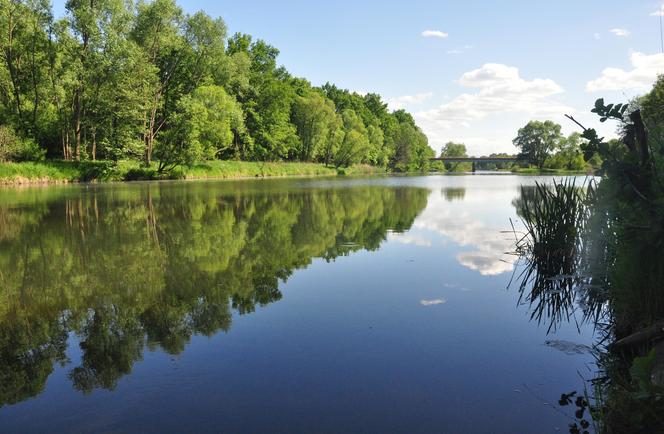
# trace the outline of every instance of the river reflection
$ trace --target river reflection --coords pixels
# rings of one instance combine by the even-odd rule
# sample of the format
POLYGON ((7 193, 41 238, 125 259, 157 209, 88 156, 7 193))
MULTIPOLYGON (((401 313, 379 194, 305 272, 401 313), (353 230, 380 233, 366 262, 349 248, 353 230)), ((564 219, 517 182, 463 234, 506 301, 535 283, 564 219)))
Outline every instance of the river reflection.
POLYGON ((113 389, 119 378, 131 372, 133 363, 142 358, 144 347, 160 347, 171 355, 181 353, 193 334, 211 335, 231 327, 232 308, 243 314, 282 298, 278 285, 317 256, 330 260, 360 249, 376 250, 389 230, 406 230, 426 203, 426 189, 355 188, 351 194, 341 191, 312 189, 280 193, 220 194, 201 184, 184 189, 149 184, 139 188, 130 188, 118 191, 94 188, 74 194, 70 191, 54 192, 35 207, 8 204, 0 208, 3 224, 0 264, 2 307, 0 323, 0 358, 2 365, 0 404, 15 403, 41 392, 54 363, 65 363, 68 333, 77 333, 82 353, 82 364, 68 372, 74 387, 86 393, 96 388, 113 389))
MULTIPOLYGON (((513 235, 504 232, 517 217, 513 203, 521 185, 535 180, 508 176, 479 176, 241 182, 154 183, 0 191, 0 405, 1 432, 85 432, 103 430, 126 432, 238 431, 251 432, 441 432, 543 432, 527 420, 533 415, 548 428, 565 427, 567 419, 547 404, 575 380, 588 359, 584 354, 556 349, 546 331, 529 322, 525 311, 517 308, 519 292, 506 290, 514 268, 513 235)), ((556 337, 563 342, 589 343, 589 335, 562 326, 556 337)))

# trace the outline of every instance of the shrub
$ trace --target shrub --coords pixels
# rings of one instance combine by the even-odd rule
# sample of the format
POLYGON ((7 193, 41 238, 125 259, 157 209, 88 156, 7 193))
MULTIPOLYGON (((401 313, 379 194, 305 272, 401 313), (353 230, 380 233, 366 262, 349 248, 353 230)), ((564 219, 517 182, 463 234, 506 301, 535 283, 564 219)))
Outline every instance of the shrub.
POLYGON ((26 161, 44 160, 45 152, 34 140, 21 138, 10 126, 4 125, 0 127, 0 162, 15 161, 15 162, 26 161))

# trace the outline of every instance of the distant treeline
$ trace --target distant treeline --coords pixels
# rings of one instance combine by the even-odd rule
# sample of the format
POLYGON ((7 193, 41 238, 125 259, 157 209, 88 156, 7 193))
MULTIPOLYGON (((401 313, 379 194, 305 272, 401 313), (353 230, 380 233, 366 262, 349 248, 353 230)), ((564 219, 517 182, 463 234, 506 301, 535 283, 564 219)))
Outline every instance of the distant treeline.
POLYGON ((426 170, 434 153, 410 114, 402 110, 391 112, 378 94, 360 95, 329 84, 317 88, 277 64, 278 49, 240 32, 228 38, 224 21, 201 12, 186 14, 171 0, 129 2, 121 0, 68 0, 64 17, 55 19, 48 0, 0 0, 0 161, 22 161, 48 158, 71 160, 140 160, 163 171, 198 161, 217 159, 238 159, 252 161, 313 161, 341 167, 356 163, 365 163, 398 171, 426 170))

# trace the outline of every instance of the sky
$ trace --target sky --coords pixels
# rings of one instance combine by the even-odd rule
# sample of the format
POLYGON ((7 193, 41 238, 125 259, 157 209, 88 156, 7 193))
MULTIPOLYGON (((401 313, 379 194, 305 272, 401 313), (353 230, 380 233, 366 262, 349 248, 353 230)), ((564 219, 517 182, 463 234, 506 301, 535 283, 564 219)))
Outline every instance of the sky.
MULTIPOLYGON (((189 14, 201 10, 225 20, 230 34, 241 32, 263 39, 280 50, 279 62, 293 74, 319 85, 329 82, 358 93, 374 92, 382 95, 392 109, 405 109, 412 113, 434 149, 439 150, 448 141, 465 143, 470 155, 487 155, 494 152, 516 152, 511 143, 518 130, 530 120, 552 120, 562 125, 564 134, 569 134, 579 128, 563 116, 569 114, 608 137, 614 135, 615 125, 601 124, 590 111, 596 99, 602 97, 608 102, 625 102, 648 91, 659 73, 664 73, 664 59, 660 35, 660 15, 664 14, 663 1, 639 0, 478 1, 440 0, 381 1, 341 0, 322 2, 298 0, 276 2, 272 0, 178 0, 179 5, 189 14)), ((56 16, 64 13, 64 0, 55 0, 54 5, 56 16)))

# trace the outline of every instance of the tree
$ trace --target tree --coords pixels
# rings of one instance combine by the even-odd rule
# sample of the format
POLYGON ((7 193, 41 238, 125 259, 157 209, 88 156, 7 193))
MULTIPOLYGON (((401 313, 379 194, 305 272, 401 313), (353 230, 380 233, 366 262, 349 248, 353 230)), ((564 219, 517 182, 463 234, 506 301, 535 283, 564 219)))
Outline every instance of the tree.
POLYGON ((227 94, 223 87, 211 85, 199 87, 192 94, 182 97, 178 104, 178 110, 174 112, 169 120, 170 128, 164 133, 162 143, 158 144, 156 156, 160 159, 160 172, 179 164, 190 165, 197 161, 208 160, 220 157, 229 158, 235 158, 239 156, 241 151, 240 147, 243 136, 246 132, 241 108, 235 99, 227 94))
POLYGON ((142 48, 144 61, 156 66, 156 78, 150 82, 150 94, 144 115, 143 139, 145 148, 143 160, 147 166, 151 163, 156 138, 164 126, 168 118, 175 109, 180 96, 182 88, 179 82, 186 67, 183 63, 185 56, 185 41, 182 36, 183 18, 182 10, 177 6, 174 0, 155 0, 150 3, 142 2, 138 3, 138 11, 130 37, 142 48))
POLYGON ((300 141, 300 146, 297 153, 297 158, 302 161, 311 161, 314 159, 325 160, 325 145, 333 140, 332 136, 335 132, 337 122, 334 103, 316 91, 308 90, 305 95, 296 97, 293 106, 293 112, 292 119, 297 131, 300 141))
POLYGON ((24 139, 17 135, 11 126, 0 125, 0 162, 13 161, 26 161, 43 159, 44 151, 31 139, 24 139))
POLYGON ((342 114, 344 134, 343 140, 334 158, 336 167, 347 167, 362 160, 370 146, 367 131, 360 117, 351 109, 345 109, 342 114))
MULTIPOLYGON (((459 143, 449 142, 444 145, 441 151, 440 157, 467 157, 467 150, 465 144, 459 143)), ((444 164, 446 171, 470 171, 470 163, 463 163, 445 162, 444 164)))
POLYGON ((561 134, 561 126, 551 121, 530 121, 528 124, 519 130, 517 136, 513 141, 514 146, 520 149, 520 157, 525 159, 539 168, 543 167, 546 160, 552 152, 558 147, 560 142, 563 137, 561 134))
POLYGON ((430 164, 430 158, 435 156, 433 149, 429 147, 427 138, 416 125, 412 116, 403 110, 399 110, 390 115, 391 120, 385 123, 386 127, 385 141, 387 146, 391 149, 391 159, 389 165, 392 169, 399 172, 416 171, 428 171, 430 164))
POLYGON ((363 95, 327 83, 320 88, 292 75, 277 63, 279 50, 262 40, 254 40, 250 35, 238 33, 228 38, 224 21, 201 12, 186 15, 175 0, 67 0, 63 17, 55 20, 49 0, 0 0, 0 124, 19 140, 6 140, 2 159, 38 159, 44 156, 73 160, 140 160, 149 167, 156 151, 161 164, 190 164, 193 158, 237 158, 262 161, 275 160, 319 161, 329 164, 363 163, 400 170, 427 170, 432 149, 411 115, 402 110, 391 113, 379 94, 371 93, 363 95), (215 134, 210 124, 218 115, 209 113, 218 102, 224 111, 215 134), (185 117, 193 113, 207 113, 199 123, 185 117), (228 141, 228 119, 233 119, 232 140, 228 141), (197 131, 210 131, 212 139, 200 138, 197 131), (213 101, 203 102, 201 92, 208 92, 213 101), (14 148, 27 145, 19 154, 14 148), (192 141, 175 143, 175 139, 192 141))
POLYGON ((545 160, 545 166, 552 169, 583 170, 586 165, 581 148, 581 144, 583 140, 581 134, 575 131, 566 138, 562 138, 558 141, 556 152, 545 160))
POLYGON ((46 78, 49 59, 49 31, 53 23, 53 19, 48 2, 43 0, 33 1, 0 0, 0 100, 4 109, 0 112, 20 134, 28 134, 39 135, 47 125, 43 125, 48 107, 48 86, 46 78))

